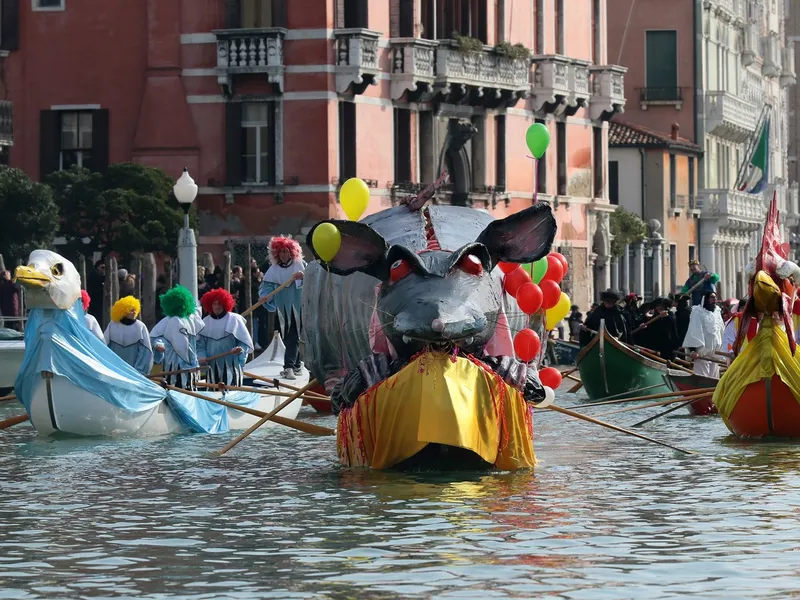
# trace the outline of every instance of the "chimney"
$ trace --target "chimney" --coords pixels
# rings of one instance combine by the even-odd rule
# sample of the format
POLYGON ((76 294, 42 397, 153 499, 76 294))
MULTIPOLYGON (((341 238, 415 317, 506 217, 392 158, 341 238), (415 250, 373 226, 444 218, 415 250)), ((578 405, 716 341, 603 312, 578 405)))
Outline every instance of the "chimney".
POLYGON ((679 139, 679 135, 680 125, 677 123, 673 123, 672 126, 671 138, 674 140, 678 140, 679 139))

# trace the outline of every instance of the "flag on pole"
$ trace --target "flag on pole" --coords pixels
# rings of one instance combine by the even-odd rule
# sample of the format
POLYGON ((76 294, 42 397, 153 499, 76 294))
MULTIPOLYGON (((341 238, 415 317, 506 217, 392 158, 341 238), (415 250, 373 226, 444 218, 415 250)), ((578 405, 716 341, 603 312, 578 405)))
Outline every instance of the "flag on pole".
POLYGON ((755 194, 762 192, 767 187, 769 175, 769 142, 770 118, 766 117, 760 133, 760 136, 744 172, 737 186, 739 191, 755 194))

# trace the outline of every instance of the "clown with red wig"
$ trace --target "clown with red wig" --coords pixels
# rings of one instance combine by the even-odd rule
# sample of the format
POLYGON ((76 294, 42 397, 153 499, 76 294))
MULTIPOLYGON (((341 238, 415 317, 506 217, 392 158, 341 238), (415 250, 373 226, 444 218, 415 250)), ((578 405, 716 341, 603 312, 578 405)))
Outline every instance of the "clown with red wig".
POLYGON ((220 288, 205 293, 200 300, 203 309, 208 315, 203 320, 205 326, 199 333, 197 341, 197 352, 201 364, 208 364, 209 368, 207 376, 208 382, 236 386, 243 385, 243 369, 248 355, 254 351, 253 342, 244 319, 241 315, 231 312, 235 305, 234 297, 227 291, 220 288))
POLYGON ((302 326, 302 284, 306 264, 302 257, 302 251, 297 241, 283 236, 275 236, 270 241, 269 247, 270 267, 265 274, 258 295, 263 298, 289 280, 294 280, 294 283, 281 290, 266 303, 267 309, 270 313, 277 313, 279 327, 286 349, 284 357, 284 368, 280 376, 285 379, 293 380, 302 374, 302 366, 299 353, 299 337, 302 326))
POLYGON ((86 290, 81 290, 81 296, 83 308, 85 312, 85 322, 88 329, 100 339, 105 341, 104 338, 102 329, 94 316, 87 311, 91 303, 91 299, 86 290))

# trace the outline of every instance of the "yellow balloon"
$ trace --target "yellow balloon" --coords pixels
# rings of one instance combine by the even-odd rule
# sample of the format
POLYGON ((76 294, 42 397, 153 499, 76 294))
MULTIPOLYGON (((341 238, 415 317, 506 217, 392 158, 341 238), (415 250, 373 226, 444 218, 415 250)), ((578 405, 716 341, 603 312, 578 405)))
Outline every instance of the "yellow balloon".
POLYGON ((362 180, 358 178, 350 178, 342 185, 339 196, 340 203, 347 217, 352 221, 357 221, 363 214, 366 210, 369 202, 370 194, 367 184, 362 180))
POLYGON ((341 234, 337 227, 333 224, 329 223, 323 223, 316 227, 312 236, 312 243, 315 251, 320 258, 325 262, 330 262, 335 257, 339 250, 341 245, 341 234))
POLYGON ((553 307, 546 310, 546 328, 548 331, 554 329, 562 319, 563 319, 569 314, 571 303, 570 299, 566 293, 562 292, 558 303, 553 307))

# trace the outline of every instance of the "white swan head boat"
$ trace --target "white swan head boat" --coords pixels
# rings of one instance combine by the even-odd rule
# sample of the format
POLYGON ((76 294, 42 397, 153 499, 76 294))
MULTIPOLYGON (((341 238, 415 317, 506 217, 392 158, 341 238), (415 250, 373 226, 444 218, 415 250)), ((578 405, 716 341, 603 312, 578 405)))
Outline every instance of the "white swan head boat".
MULTIPOLYGON (((257 421, 256 417, 178 392, 167 391, 158 384, 143 376, 114 353, 86 327, 80 295, 80 278, 73 264, 55 252, 37 249, 30 256, 28 264, 17 268, 15 275, 17 281, 26 288, 31 309, 26 333, 25 354, 15 382, 15 390, 37 432, 46 435, 61 433, 84 436, 146 436, 194 432, 217 433, 249 427, 257 421)), ((270 411, 286 398, 245 392, 231 392, 224 397, 227 402, 266 412, 270 411)), ((258 375, 276 378, 283 365, 279 350, 272 362, 258 365, 258 375)), ((280 412, 282 417, 295 418, 303 400, 297 399, 280 412)), ((220 398, 221 393, 209 392, 203 395, 220 398)), ((304 385, 302 380, 293 383, 304 385)))

